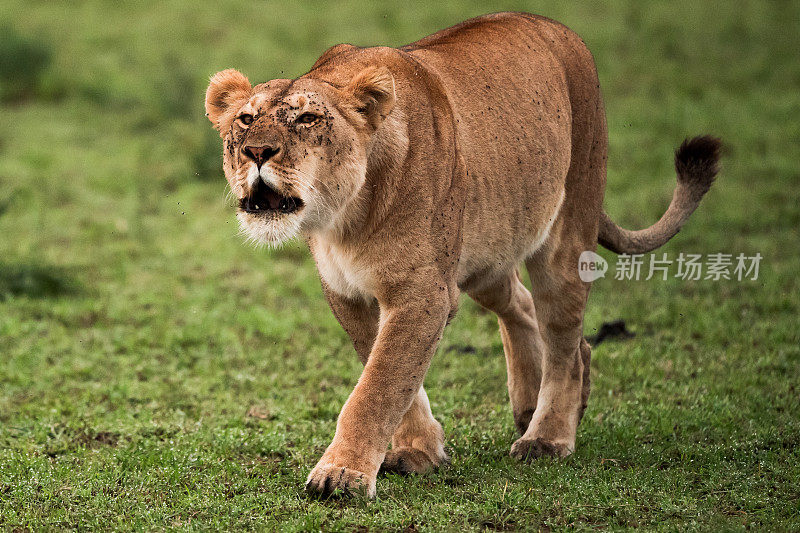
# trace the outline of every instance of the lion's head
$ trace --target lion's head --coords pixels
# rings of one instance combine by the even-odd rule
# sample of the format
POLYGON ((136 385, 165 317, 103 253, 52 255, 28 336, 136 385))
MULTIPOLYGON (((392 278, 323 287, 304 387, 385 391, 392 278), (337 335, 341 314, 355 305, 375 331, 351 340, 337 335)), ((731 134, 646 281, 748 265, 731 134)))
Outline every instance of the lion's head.
POLYGON ((224 140, 223 168, 232 191, 239 203, 238 218, 245 233, 254 241, 276 245, 298 234, 335 228, 364 183, 372 136, 391 111, 395 102, 394 78, 385 67, 367 67, 342 86, 305 76, 295 80, 277 79, 253 87, 244 75, 232 69, 222 71, 212 77, 206 94, 205 107, 209 118, 224 140))

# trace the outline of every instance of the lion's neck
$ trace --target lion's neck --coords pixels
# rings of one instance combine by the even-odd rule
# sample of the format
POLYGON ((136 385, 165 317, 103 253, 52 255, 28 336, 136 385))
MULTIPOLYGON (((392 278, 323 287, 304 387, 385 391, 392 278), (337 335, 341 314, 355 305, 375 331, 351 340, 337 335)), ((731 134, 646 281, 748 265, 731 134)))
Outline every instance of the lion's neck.
POLYGON ((409 143, 408 128, 403 112, 398 108, 389 115, 373 136, 369 152, 364 182, 359 191, 342 210, 339 218, 324 235, 318 236, 327 242, 342 244, 355 244, 362 238, 371 234, 373 229, 381 224, 389 214, 396 190, 395 184, 400 175, 403 164, 407 156, 409 143))

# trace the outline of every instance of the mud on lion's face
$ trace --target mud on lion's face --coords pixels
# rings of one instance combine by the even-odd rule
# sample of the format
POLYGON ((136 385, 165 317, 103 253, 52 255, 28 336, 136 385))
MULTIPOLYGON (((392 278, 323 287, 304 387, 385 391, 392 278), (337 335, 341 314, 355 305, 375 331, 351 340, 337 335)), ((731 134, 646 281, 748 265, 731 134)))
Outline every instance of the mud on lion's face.
POLYGON ((225 160, 224 168, 226 176, 238 201, 238 217, 243 233, 257 243, 279 244, 299 234, 322 230, 334 222, 338 212, 361 185, 364 173, 358 171, 363 156, 347 123, 343 124, 338 109, 312 87, 290 89, 287 93, 284 79, 256 87, 247 102, 236 111, 224 140, 225 160))
POLYGON ((237 203, 237 216, 243 233, 254 242, 275 245, 280 244, 299 234, 307 234, 335 229, 365 180, 368 141, 372 129, 360 101, 346 91, 315 80, 274 80, 251 88, 246 78, 236 71, 223 71, 213 77, 206 96, 207 114, 224 139, 223 169, 237 203))

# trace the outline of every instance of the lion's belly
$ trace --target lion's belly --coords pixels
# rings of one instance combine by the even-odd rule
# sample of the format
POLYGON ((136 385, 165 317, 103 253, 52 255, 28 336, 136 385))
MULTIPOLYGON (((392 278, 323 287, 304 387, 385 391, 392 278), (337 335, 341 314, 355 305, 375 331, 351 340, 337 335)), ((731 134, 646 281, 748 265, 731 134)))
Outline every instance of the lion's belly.
POLYGON ((546 241, 557 218, 564 198, 563 190, 556 203, 545 207, 533 215, 514 221, 510 217, 503 220, 503 213, 492 213, 492 221, 488 223, 475 218, 465 223, 460 257, 457 273, 457 283, 462 290, 468 290, 473 286, 478 286, 490 280, 507 273, 516 267, 520 262, 534 253, 546 241))
POLYGON ((458 276, 460 281, 466 280, 477 273, 497 271, 504 273, 534 252, 547 238, 564 200, 566 180, 572 157, 572 120, 566 84, 550 83, 547 104, 527 101, 525 92, 495 104, 500 120, 481 123, 480 107, 464 105, 457 109, 459 120, 459 146, 467 171, 466 181, 467 193, 462 230, 462 250, 458 276), (520 112, 528 119, 520 120, 520 112))

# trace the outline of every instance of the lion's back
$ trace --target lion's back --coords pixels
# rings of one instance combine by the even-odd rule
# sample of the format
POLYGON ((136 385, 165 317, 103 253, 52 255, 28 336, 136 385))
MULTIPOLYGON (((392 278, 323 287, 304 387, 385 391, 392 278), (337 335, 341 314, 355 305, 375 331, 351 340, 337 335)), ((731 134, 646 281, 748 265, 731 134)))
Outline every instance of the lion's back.
POLYGON ((485 130, 487 123, 501 120, 506 127, 515 127, 508 118, 518 116, 522 120, 550 118, 550 129, 569 121, 574 106, 575 92, 585 93, 588 86, 599 96, 596 69, 590 52, 580 37, 564 25, 547 18, 526 13, 506 12, 481 16, 440 31, 401 48, 436 73, 448 90, 450 100, 460 115, 474 130, 485 130))

